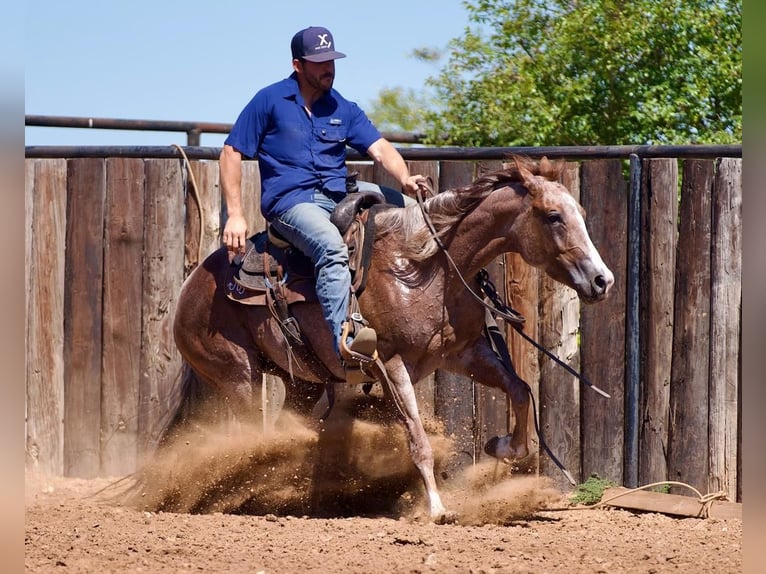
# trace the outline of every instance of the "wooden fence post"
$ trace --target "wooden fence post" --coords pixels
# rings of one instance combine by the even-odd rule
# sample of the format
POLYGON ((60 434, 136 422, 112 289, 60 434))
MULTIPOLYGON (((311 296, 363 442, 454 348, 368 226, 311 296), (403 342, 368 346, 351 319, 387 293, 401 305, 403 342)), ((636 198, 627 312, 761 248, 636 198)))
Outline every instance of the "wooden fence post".
MULTIPOLYGON (((475 451, 478 459, 485 456, 483 448, 487 441, 496 436, 504 436, 509 433, 511 421, 510 408, 510 400, 503 390, 480 385, 474 385, 474 394, 476 418, 475 427, 475 451)), ((506 301, 505 286, 506 269, 504 264, 505 258, 502 256, 495 259, 487 268, 490 279, 496 287, 499 296, 502 301, 506 301)), ((503 161, 477 161, 475 177, 477 179, 489 173, 502 169, 503 161)), ((471 281, 472 277, 466 277, 466 280, 471 281)))
POLYGON ((64 312, 67 182, 67 161, 63 159, 26 160, 26 180, 25 184, 27 229, 26 246, 27 327, 26 332, 26 457, 29 468, 48 474, 59 476, 64 474, 64 427, 65 405, 64 382, 64 312))
POLYGON ((709 426, 708 422, 710 338, 710 259, 711 237, 711 194, 714 175, 713 161, 708 160, 688 160, 684 162, 676 272, 673 353, 670 390, 670 411, 668 471, 668 479, 687 483, 704 493, 708 487, 708 470, 709 426))
MULTIPOLYGON (((540 359, 540 426, 546 442, 553 453, 574 477, 581 476, 580 437, 581 428, 580 411, 580 382, 550 359, 546 357, 540 359)), ((580 355, 578 343, 578 332, 580 320, 580 306, 578 297, 573 290, 545 275, 541 275, 540 290, 540 320, 539 329, 541 345, 575 370, 580 370, 580 355)), ((544 456, 540 458, 540 473, 552 478, 557 487, 564 489, 570 487, 567 480, 550 458, 544 456)), ((561 181, 579 202, 580 186, 577 164, 567 164, 563 172, 561 181)))
POLYGON ((68 190, 64 319, 64 388, 65 392, 64 433, 64 471, 66 475, 87 478, 96 477, 100 467, 102 339, 104 223, 106 188, 105 159, 69 159, 67 186, 68 190))
POLYGON ((169 411, 169 396, 181 368, 181 359, 173 339, 172 324, 177 298, 183 280, 184 266, 184 194, 182 163, 175 159, 146 160, 145 167, 146 188, 143 275, 141 370, 139 409, 139 458, 147 454, 158 439, 163 415, 169 411))
POLYGON ((673 159, 644 160, 643 203, 640 278, 640 335, 642 351, 641 364, 642 397, 641 402, 641 424, 639 436, 639 484, 647 484, 667 479, 667 463, 668 427, 674 312, 674 295, 678 222, 678 161, 673 159))
MULTIPOLYGON (((447 473, 455 472, 475 462, 476 458, 474 439, 474 382, 470 378, 439 370, 435 374, 435 416, 444 423, 445 434, 452 439, 456 458, 447 467, 447 473)), ((458 162, 444 161, 440 163, 439 188, 443 190, 457 188, 471 183, 474 178, 474 164, 469 162, 458 162)))
POLYGON ((132 473, 136 467, 138 450, 138 409, 141 345, 141 307, 143 283, 142 265, 144 226, 144 160, 129 158, 108 158, 106 162, 106 218, 104 256, 103 349, 101 384, 101 473, 109 477, 132 473))
POLYGON ((628 203, 627 184, 622 173, 623 162, 619 160, 596 160, 583 163, 581 178, 581 200, 587 214, 586 222, 592 241, 606 264, 614 274, 615 283, 606 300, 595 305, 581 307, 581 359, 582 371, 592 383, 611 395, 609 399, 583 388, 581 397, 582 437, 582 478, 586 479, 593 473, 621 484, 623 477, 625 353, 625 325, 627 253, 627 223, 628 203))
POLYGON ((740 326, 742 289, 742 170, 741 159, 726 158, 718 160, 713 190, 712 219, 712 232, 710 342, 710 447, 710 479, 708 487, 710 492, 725 491, 731 500, 737 500, 739 479, 737 463, 738 444, 738 417, 740 326))

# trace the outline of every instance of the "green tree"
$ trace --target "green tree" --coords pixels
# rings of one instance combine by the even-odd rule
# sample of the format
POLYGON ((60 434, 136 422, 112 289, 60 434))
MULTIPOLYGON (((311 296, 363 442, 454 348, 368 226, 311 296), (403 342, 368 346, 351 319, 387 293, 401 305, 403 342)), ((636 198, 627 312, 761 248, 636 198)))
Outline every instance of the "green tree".
POLYGON ((478 0, 465 2, 471 24, 462 37, 450 42, 448 60, 437 76, 428 80, 438 104, 415 110, 424 117, 430 143, 485 146, 722 143, 740 142, 742 137, 741 73, 742 65, 741 0, 478 0))
POLYGON ((397 87, 382 89, 372 103, 368 114, 372 122, 381 130, 418 133, 424 133, 426 129, 426 111, 434 106, 428 97, 414 90, 397 87))

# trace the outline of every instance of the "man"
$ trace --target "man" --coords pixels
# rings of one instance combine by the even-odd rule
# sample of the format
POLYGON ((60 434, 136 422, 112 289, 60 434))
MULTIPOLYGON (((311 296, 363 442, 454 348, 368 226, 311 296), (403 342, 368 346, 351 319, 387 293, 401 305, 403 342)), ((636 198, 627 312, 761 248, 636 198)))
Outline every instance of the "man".
POLYGON ((262 185, 261 212, 275 230, 311 259, 315 268, 317 294, 325 318, 331 330, 336 351, 341 359, 371 360, 378 340, 375 331, 367 326, 359 329, 355 338, 340 339, 349 310, 350 284, 347 249, 337 228, 329 220, 332 210, 346 193, 345 149, 347 145, 372 158, 397 180, 406 194, 413 196, 417 191, 418 175, 411 175, 402 157, 372 124, 361 109, 333 89, 335 60, 346 56, 336 50, 332 34, 324 27, 308 27, 295 34, 291 43, 293 73, 287 78, 258 91, 241 113, 224 144, 220 159, 221 181, 228 214, 222 239, 229 251, 243 251, 247 236, 247 225, 243 215, 241 199, 241 162, 243 156, 258 159, 262 185))

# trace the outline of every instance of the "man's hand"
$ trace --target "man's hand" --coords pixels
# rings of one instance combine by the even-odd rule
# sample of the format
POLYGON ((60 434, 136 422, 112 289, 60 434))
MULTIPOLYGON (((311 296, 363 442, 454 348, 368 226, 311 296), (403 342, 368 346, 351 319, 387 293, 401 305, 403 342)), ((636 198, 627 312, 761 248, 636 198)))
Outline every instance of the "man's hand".
POLYGON ((223 236, 223 242, 230 253, 244 253, 246 244, 247 234, 247 223, 244 216, 240 215, 228 216, 224 229, 223 236))
POLYGON ((418 174, 408 176, 404 182, 402 182, 402 188, 404 193, 412 197, 416 197, 419 186, 419 182, 425 183, 427 179, 423 176, 418 174))

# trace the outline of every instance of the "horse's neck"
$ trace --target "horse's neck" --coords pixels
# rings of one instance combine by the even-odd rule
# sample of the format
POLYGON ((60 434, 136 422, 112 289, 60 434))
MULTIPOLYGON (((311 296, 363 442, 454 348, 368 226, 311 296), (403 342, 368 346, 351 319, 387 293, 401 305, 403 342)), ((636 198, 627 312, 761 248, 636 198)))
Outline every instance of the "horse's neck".
POLYGON ((522 207, 522 200, 510 187, 493 192, 459 223, 453 237, 448 246, 448 251, 458 267, 467 276, 472 276, 501 254, 514 250, 513 225, 522 207))

